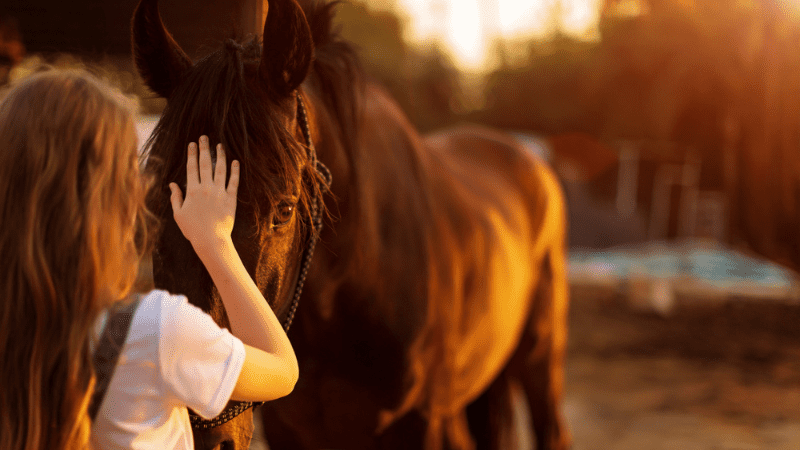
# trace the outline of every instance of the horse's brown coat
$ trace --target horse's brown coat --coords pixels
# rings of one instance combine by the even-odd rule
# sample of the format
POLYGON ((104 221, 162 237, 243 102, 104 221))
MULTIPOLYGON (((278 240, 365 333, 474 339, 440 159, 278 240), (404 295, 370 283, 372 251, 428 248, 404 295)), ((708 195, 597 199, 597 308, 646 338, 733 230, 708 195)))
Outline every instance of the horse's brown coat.
MULTIPOLYGON (((471 125, 423 137, 417 134, 395 102, 382 89, 367 81, 355 66, 348 46, 331 33, 331 6, 313 3, 302 14, 294 0, 270 1, 264 40, 273 56, 278 47, 287 52, 280 65, 293 72, 285 75, 275 64, 265 64, 254 43, 243 47, 231 43, 184 72, 180 61, 163 65, 171 70, 159 80, 157 68, 143 71, 177 109, 166 114, 154 146, 165 160, 160 175, 168 179, 179 167, 168 149, 199 130, 185 130, 177 139, 164 127, 201 122, 213 129, 201 132, 238 142, 230 147, 230 157, 243 159, 243 206, 236 219, 235 245, 274 309, 282 310, 289 271, 298 261, 290 256, 302 226, 282 234, 263 228, 275 205, 254 195, 248 180, 265 180, 268 196, 280 196, 280 186, 301 187, 289 175, 302 173, 305 161, 282 148, 289 143, 265 132, 298 125, 292 120, 292 101, 281 81, 296 82, 310 51, 303 33, 312 33, 315 59, 299 90, 307 103, 318 156, 333 172, 332 194, 325 197, 333 219, 323 232, 290 337, 298 355, 301 377, 292 395, 262 406, 266 435, 272 449, 368 448, 501 448, 512 415, 509 390, 514 382, 522 387, 529 403, 539 449, 565 449, 570 441, 560 415, 562 368, 566 341, 565 214, 560 189, 551 171, 529 152, 503 133, 471 125), (205 120, 221 108, 244 121, 205 120), (270 17, 274 13, 290 19, 289 23, 307 19, 310 26, 289 26, 270 17), (202 90, 210 86, 231 90, 233 96, 221 96, 202 90), (252 165, 255 158, 268 165, 282 160, 286 167, 252 165), (206 100, 194 105, 193 91, 206 100), (234 130, 246 132, 244 143, 234 130)), ((167 288, 185 287, 191 300, 225 320, 213 285, 186 277, 206 278, 194 255, 177 241, 176 230, 166 226, 154 267, 156 282, 167 288)), ((136 40, 138 46, 160 45, 164 48, 137 53, 139 64, 160 64, 149 55, 182 55, 163 37, 136 40)), ((161 22, 151 18, 141 22, 141 35, 161 22)), ((235 435, 233 445, 247 444, 235 435)))
MULTIPOLYGON (((326 128, 334 120, 317 110, 320 158, 334 168, 334 190, 342 216, 334 229, 324 235, 296 329, 289 334, 297 348, 301 366, 301 383, 290 397, 265 406, 265 427, 278 448, 401 448, 422 444, 422 431, 406 424, 403 414, 420 415, 428 425, 427 444, 435 448, 447 435, 452 448, 470 448, 466 408, 494 383, 507 384, 506 377, 522 381, 539 422, 537 429, 540 448, 566 448, 568 439, 557 410, 560 402, 563 354, 566 343, 565 213, 560 188, 550 169, 505 134, 483 128, 464 126, 422 138, 416 133, 392 99, 381 89, 371 84, 364 87, 359 146, 329 145, 326 128), (405 383, 396 370, 410 373, 405 383), (398 442, 381 436, 403 435, 398 442), (354 161, 349 167, 336 161, 354 161)), ((324 105, 311 88, 312 103, 324 105)))

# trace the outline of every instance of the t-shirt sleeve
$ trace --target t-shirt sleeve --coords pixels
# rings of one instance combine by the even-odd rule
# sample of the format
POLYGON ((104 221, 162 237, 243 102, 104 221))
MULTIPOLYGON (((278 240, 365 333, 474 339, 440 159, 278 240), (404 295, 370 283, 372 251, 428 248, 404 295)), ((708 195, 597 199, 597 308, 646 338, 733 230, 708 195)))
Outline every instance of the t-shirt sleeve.
POLYGON ((181 402, 206 419, 210 419, 218 415, 226 405, 241 372, 245 357, 244 344, 227 330, 219 327, 209 315, 187 301, 186 297, 166 294, 163 305, 160 324, 159 353, 161 372, 166 388, 181 402))

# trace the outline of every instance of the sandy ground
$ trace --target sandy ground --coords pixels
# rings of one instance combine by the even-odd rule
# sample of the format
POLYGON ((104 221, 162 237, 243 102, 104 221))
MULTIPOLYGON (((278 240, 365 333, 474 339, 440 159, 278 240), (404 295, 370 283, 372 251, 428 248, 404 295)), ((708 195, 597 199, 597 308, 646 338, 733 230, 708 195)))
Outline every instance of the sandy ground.
MULTIPOLYGON (((800 305, 761 299, 715 299, 677 298, 676 308, 667 317, 629 307, 626 297, 613 289, 573 286, 570 321, 570 339, 566 373, 564 412, 574 438, 573 450, 703 450, 800 449, 800 326, 800 305)), ((257 450, 266 449, 262 436, 257 436, 251 448, 257 450)), ((529 436, 519 436, 522 449, 532 449, 529 436)))
POLYGON ((800 449, 800 327, 800 306, 776 301, 732 299, 723 302, 679 297, 677 309, 668 317, 633 311, 616 291, 573 287, 569 356, 566 368, 566 391, 565 412, 573 433, 575 450, 604 449, 800 449))

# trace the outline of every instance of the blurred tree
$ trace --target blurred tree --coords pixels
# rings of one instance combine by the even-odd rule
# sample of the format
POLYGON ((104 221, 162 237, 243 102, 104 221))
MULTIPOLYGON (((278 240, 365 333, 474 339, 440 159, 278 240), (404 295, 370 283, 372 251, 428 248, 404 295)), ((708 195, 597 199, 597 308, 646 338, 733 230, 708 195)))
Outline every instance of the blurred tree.
MULTIPOLYGON (((782 0, 691 2, 673 0, 649 1, 650 14, 632 20, 645 25, 643 29, 615 38, 613 19, 608 20, 603 44, 608 50, 606 62, 614 55, 626 54, 622 49, 644 56, 644 64, 629 64, 616 69, 639 80, 648 79, 649 70, 636 72, 636 68, 651 67, 657 69, 657 76, 649 80, 638 98, 646 100, 633 108, 632 114, 622 114, 613 101, 607 102, 609 114, 604 130, 607 135, 619 135, 637 114, 645 119, 644 136, 681 142, 695 147, 703 159, 701 185, 721 190, 728 195, 728 237, 735 243, 795 268, 800 268, 800 75, 800 26, 797 5, 782 0), (655 58, 660 53, 667 58, 655 58)), ((624 92, 623 83, 608 83, 607 92, 624 92)))
POLYGON ((557 35, 550 41, 530 46, 528 64, 522 68, 505 65, 490 77, 487 88, 487 105, 484 110, 474 115, 474 119, 494 126, 550 134, 569 131, 581 131, 595 135, 599 130, 599 88, 595 70, 598 56, 596 44, 573 40, 561 35, 557 35))
POLYGON ((415 125, 421 130, 426 131, 454 122, 462 112, 458 70, 437 45, 422 50, 409 46, 404 39, 403 35, 406 24, 403 19, 390 12, 374 9, 361 2, 340 3, 337 9, 337 22, 341 24, 343 37, 353 43, 359 51, 366 72, 389 90, 415 125))
POLYGON ((749 37, 749 52, 742 57, 741 82, 726 109, 726 189, 736 201, 731 203, 731 237, 739 243, 796 269, 800 268, 800 141, 800 29, 796 7, 782 2, 765 2, 751 8, 752 19, 741 31, 749 37))
POLYGON ((531 46, 529 65, 521 68, 504 67, 491 78, 488 107, 480 118, 499 126, 543 133, 584 132, 608 142, 623 139, 672 142, 674 149, 692 148, 701 159, 700 188, 727 192, 730 240, 791 266, 800 268, 800 79, 800 5, 780 0, 605 0, 598 44, 572 42, 560 36, 531 46))

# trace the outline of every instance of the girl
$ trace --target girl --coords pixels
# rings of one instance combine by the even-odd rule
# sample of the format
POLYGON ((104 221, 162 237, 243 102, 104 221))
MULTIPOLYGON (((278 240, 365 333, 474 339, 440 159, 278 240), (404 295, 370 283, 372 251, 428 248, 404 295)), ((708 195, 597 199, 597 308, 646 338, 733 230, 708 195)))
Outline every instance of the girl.
POLYGON ((5 361, 0 376, 0 448, 15 450, 88 448, 128 448, 191 449, 193 445, 187 406, 208 419, 217 415, 229 400, 264 401, 281 397, 292 391, 298 375, 296 357, 280 324, 246 271, 231 242, 239 175, 238 162, 232 162, 230 181, 225 185, 227 165, 220 145, 216 170, 212 172, 207 138, 188 146, 186 198, 175 184, 170 185, 175 219, 206 266, 220 293, 233 327, 242 340, 219 328, 208 316, 179 296, 156 290, 141 296, 116 368, 94 424, 89 421, 87 410, 95 381, 92 366, 92 350, 104 326, 105 311, 130 295, 146 240, 145 226, 149 216, 144 205, 146 188, 140 175, 131 106, 120 93, 83 72, 51 71, 34 75, 13 87, 0 103, 0 253, 4 256, 0 277, 0 353, 5 361))

